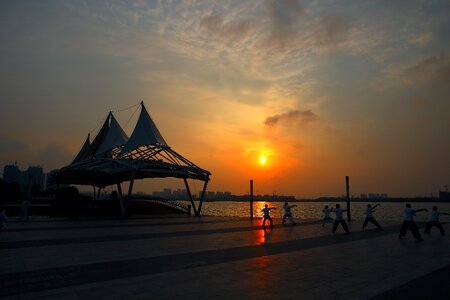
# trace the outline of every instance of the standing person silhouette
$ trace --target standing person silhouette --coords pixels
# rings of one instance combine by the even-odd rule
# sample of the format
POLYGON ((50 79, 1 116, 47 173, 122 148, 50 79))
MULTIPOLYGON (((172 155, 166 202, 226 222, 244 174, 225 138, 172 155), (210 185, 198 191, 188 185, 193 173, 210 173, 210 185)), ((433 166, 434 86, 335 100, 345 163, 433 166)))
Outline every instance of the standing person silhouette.
POLYGON ((341 209, 339 204, 336 204, 336 208, 332 208, 332 210, 330 210, 336 214, 336 218, 334 222, 333 227, 332 233, 334 234, 339 224, 341 224, 347 235, 348 234, 350 233, 346 222, 345 221, 343 217, 343 212, 348 211, 344 209, 341 209))
POLYGON ((411 208, 411 204, 407 203, 404 212, 404 220, 402 224, 398 238, 401 239, 405 236, 408 229, 409 228, 414 237, 419 241, 423 241, 417 226, 415 222, 414 221, 414 217, 417 211, 418 212, 423 211, 427 211, 427 209, 421 209, 415 210, 411 208))
POLYGON ((25 199, 22 201, 21 208, 21 216, 24 217, 26 223, 27 222, 29 221, 29 212, 28 212, 31 205, 30 204, 27 199, 25 199))
POLYGON ((271 217, 270 216, 270 210, 275 210, 277 209, 273 207, 269 208, 267 204, 265 204, 265 208, 261 210, 264 214, 264 218, 263 220, 262 227, 265 227, 265 224, 266 220, 269 220, 270 224, 270 228, 273 228, 273 221, 271 217))
POLYGON ((449 213, 441 213, 439 212, 437 207, 435 206, 434 206, 432 211, 431 212, 430 218, 426 225, 424 233, 426 234, 430 234, 430 231, 433 226, 436 226, 440 231, 442 236, 445 235, 445 231, 442 225, 439 220, 439 216, 442 215, 450 215, 449 213))
POLYGON ((5 224, 7 220, 5 209, 1 208, 0 217, 0 229, 1 231, 4 226, 4 222, 5 224))
POLYGON ((323 227, 325 226, 326 222, 330 221, 330 222, 334 221, 333 218, 330 217, 330 208, 329 210, 328 205, 325 205, 324 209, 322 211, 324 214, 322 226, 323 227))
POLYGON ((381 231, 383 230, 379 223, 373 217, 373 212, 374 212, 376 207, 380 205, 379 204, 375 204, 372 208, 371 204, 368 204, 367 206, 366 213, 366 217, 362 227, 362 230, 364 230, 370 220, 371 224, 372 223, 381 231))
POLYGON ((288 205, 288 201, 287 203, 286 201, 283 207, 283 208, 285 212, 283 217, 282 224, 284 225, 286 218, 290 218, 289 219, 293 225, 297 225, 292 216, 291 209, 292 208, 297 207, 297 205, 288 205))

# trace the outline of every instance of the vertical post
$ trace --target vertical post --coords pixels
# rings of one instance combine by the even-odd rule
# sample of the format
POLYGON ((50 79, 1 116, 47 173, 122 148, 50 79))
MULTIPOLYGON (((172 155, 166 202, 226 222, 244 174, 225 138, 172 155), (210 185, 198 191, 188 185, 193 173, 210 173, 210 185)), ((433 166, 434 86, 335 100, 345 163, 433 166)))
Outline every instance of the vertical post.
POLYGON ((133 170, 132 175, 131 177, 129 186, 127 199, 125 203, 125 217, 128 217, 129 209, 129 204, 131 200, 132 193, 134 181, 136 173, 136 170, 133 170))
POLYGON ((119 183, 117 183, 117 187, 118 191, 120 205, 121 211, 121 216, 124 217, 125 217, 126 213, 125 209, 125 205, 123 197, 122 189, 121 188, 121 184, 119 183))
POLYGON ((349 176, 346 176, 346 185, 347 201, 347 216, 348 222, 351 222, 351 217, 350 204, 350 200, 349 183, 349 176))
POLYGON ((97 200, 101 199, 100 198, 101 191, 101 187, 99 187, 97 193, 97 200))
MULTIPOLYGON (((193 201, 192 195, 186 178, 183 178, 188 196, 194 211, 194 214, 197 216, 198 215, 197 212, 195 205, 193 201)), ((190 213, 190 208, 189 210, 189 215, 190 213)))
POLYGON ((205 179, 204 186, 202 191, 202 195, 200 201, 199 206, 197 210, 197 215, 200 216, 200 214, 202 206, 204 200, 204 196, 206 191, 207 185, 209 181, 209 175, 207 175, 207 177, 205 179))
POLYGON ((253 220, 253 180, 250 180, 250 219, 253 220))

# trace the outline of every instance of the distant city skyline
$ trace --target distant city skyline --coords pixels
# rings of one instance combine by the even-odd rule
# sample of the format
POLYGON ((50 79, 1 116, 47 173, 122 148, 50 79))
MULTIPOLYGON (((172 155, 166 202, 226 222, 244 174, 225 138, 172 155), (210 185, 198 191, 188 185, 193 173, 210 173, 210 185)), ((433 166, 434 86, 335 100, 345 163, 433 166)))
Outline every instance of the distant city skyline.
MULTIPOLYGON (((385 193, 392 197, 436 194, 450 183, 450 38, 450 1, 314 1, 310 0, 214 1, 95 1, 83 2, 43 1, 0 1, 0 8, 0 149, 0 168, 18 161, 20 166, 41 165, 45 172, 70 164, 90 132, 93 137, 111 110, 128 135, 138 118, 129 107, 143 100, 168 145, 212 174, 208 190, 228 190, 234 194, 247 194, 249 180, 253 179, 260 194, 278 193, 303 198, 345 194, 345 176, 351 176, 351 193, 385 193)), ((167 186, 174 188, 183 187, 182 182, 169 179, 137 181, 136 190, 149 191, 167 186)))

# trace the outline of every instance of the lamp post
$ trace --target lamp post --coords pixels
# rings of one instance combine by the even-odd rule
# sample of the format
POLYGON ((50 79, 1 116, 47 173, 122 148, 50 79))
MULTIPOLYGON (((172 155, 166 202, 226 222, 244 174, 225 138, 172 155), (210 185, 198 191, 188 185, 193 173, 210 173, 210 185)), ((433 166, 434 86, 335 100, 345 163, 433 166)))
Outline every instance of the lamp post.
POLYGON ((351 222, 351 217, 350 204, 350 200, 349 183, 349 176, 346 176, 346 185, 347 201, 347 216, 348 222, 351 222))
POLYGON ((250 219, 253 220, 253 180, 250 180, 250 219))

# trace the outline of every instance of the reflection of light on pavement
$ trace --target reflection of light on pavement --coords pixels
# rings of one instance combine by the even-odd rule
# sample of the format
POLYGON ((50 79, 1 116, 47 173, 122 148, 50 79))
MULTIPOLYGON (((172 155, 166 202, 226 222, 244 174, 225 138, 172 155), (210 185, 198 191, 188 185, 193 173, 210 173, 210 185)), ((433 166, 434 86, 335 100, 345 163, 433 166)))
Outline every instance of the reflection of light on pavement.
POLYGON ((257 237, 257 244, 261 245, 265 244, 270 243, 271 233, 272 235, 272 229, 263 229, 256 231, 257 237))
POLYGON ((264 230, 260 229, 262 230, 258 230, 256 231, 257 237, 257 244, 260 245, 265 243, 265 234, 264 230))
POLYGON ((255 259, 255 268, 264 268, 268 266, 269 264, 269 256, 261 256, 255 259))

